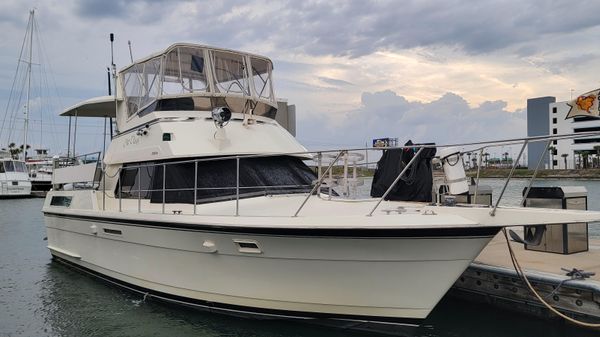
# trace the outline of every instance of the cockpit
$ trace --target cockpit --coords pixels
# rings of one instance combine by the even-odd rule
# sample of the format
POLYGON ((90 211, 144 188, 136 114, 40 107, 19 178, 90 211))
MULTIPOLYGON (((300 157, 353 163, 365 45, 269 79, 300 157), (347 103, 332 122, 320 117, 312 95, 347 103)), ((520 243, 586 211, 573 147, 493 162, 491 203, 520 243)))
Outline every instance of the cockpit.
POLYGON ((251 109, 254 114, 274 117, 276 105, 272 84, 272 64, 269 59, 256 55, 195 45, 176 44, 164 51, 137 62, 121 71, 121 84, 124 90, 124 96, 128 118, 137 115, 142 116, 154 111, 177 110, 208 110, 216 106, 226 106, 237 112, 247 112, 251 109))

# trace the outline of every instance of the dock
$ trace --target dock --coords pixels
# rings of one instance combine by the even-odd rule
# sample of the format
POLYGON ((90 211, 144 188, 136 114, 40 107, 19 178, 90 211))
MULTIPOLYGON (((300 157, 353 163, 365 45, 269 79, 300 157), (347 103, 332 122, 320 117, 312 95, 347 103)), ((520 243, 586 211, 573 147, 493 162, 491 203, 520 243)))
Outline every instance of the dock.
MULTIPOLYGON (((523 244, 511 242, 515 254, 532 285, 544 299, 565 314, 574 318, 593 323, 600 323, 600 239, 589 239, 589 251, 566 255, 553 253, 525 250, 523 244), (570 270, 574 268, 588 272, 596 272, 593 276, 583 279, 572 279, 563 268, 570 270)), ((456 282, 448 295, 476 302, 489 304, 509 310, 549 319, 559 318, 538 301, 517 274, 512 264, 504 235, 500 232, 486 247, 456 282)))

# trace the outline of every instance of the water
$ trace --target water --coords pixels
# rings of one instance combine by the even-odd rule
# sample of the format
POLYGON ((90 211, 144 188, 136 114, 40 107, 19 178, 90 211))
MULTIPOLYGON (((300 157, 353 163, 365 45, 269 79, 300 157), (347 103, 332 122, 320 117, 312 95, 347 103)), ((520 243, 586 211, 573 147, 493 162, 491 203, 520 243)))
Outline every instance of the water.
MULTIPOLYGON (((344 331, 296 323, 259 321, 229 317, 150 301, 143 302, 142 297, 109 285, 52 261, 44 240, 46 234, 41 212, 43 199, 25 199, 21 200, 0 200, 0 336, 221 336, 240 337, 263 336, 292 337, 317 336, 375 336, 369 334, 344 331)), ((445 297, 417 332, 415 337, 488 337, 591 336, 593 332, 576 328, 559 322, 552 322, 514 314, 506 311, 445 297)), ((540 185, 586 185, 590 197, 590 209, 600 210, 600 181, 562 181, 540 181, 540 185)), ((518 195, 527 182, 515 180, 506 195, 508 203, 519 203, 518 195)), ((481 182, 495 187, 494 194, 498 193, 502 181, 494 179, 486 179, 481 182)), ((599 235, 600 231, 595 227, 594 234, 599 235)))

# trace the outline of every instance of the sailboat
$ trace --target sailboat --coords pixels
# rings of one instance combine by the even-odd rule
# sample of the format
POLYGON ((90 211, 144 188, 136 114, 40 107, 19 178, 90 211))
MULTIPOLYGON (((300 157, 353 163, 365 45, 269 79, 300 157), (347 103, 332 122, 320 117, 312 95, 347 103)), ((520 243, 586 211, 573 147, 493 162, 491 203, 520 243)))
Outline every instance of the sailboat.
MULTIPOLYGON (((33 50, 32 51, 34 24, 34 10, 30 10, 29 19, 25 36, 19 57, 15 78, 7 106, 7 110, 2 123, 0 134, 5 130, 5 126, 9 131, 9 139, 16 119, 16 114, 9 118, 11 103, 15 89, 15 86, 21 63, 24 63, 27 67, 24 80, 26 83, 26 98, 24 106, 23 143, 20 149, 20 154, 9 146, 8 148, 3 148, 0 152, 0 197, 26 197, 30 196, 32 187, 26 163, 27 158, 28 142, 29 117, 31 104, 31 74, 33 50), (8 118, 9 124, 5 124, 8 118), (28 44, 28 48, 24 47, 28 44)), ((18 109, 19 102, 15 104, 18 109)), ((14 149, 14 143, 11 144, 14 149)))
MULTIPOLYGON (((8 149, 12 154, 13 159, 25 164, 26 169, 23 171, 29 178, 20 177, 22 181, 29 181, 27 186, 23 185, 22 193, 29 195, 31 191, 47 191, 51 188, 52 165, 52 158, 48 153, 47 144, 44 140, 44 125, 48 124, 44 117, 44 111, 52 109, 53 105, 49 100, 50 91, 46 88, 50 86, 45 69, 46 62, 42 48, 43 44, 40 38, 40 33, 35 14, 35 10, 30 10, 26 31, 23 41, 12 86, 0 132, 0 140, 9 143, 15 138, 20 138, 23 144, 18 147, 18 151, 8 149), (32 122, 39 125, 39 133, 36 140, 39 146, 32 147, 32 122), (32 119, 32 114, 39 110, 40 114, 39 119, 32 119), (21 118, 23 120, 22 129, 17 126, 21 118), (33 67, 40 70, 33 73, 33 67), (34 56, 34 46, 37 47, 34 56), (39 104, 34 104, 34 101, 39 101, 39 104), (30 151, 36 152, 33 156, 30 151)), ((49 119, 51 127, 55 128, 53 122, 49 119)))

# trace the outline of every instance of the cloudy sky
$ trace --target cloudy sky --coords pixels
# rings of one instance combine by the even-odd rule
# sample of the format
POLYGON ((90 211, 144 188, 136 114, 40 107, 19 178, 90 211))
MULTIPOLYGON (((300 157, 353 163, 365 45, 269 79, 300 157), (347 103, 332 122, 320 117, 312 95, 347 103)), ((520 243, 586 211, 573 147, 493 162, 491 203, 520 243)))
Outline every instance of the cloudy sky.
MULTIPOLYGON (((6 107, 30 9, 34 6, 51 72, 48 82, 57 84, 51 99, 56 111, 87 98, 106 94, 106 66, 110 64, 109 32, 116 33, 116 62, 119 68, 129 63, 128 40, 132 41, 134 58, 140 58, 176 42, 192 42, 248 51, 268 56, 274 61, 276 94, 297 106, 298 139, 309 148, 363 145, 378 137, 398 137, 401 142, 411 139, 417 142, 453 142, 526 136, 524 111, 527 97, 554 96, 559 100, 568 100, 571 92, 580 93, 600 87, 597 37, 600 32, 597 2, 542 1, 253 1, 85 0, 1 0, 0 8, 0 103, 6 107)), ((65 119, 34 116, 32 126, 38 134, 40 125, 48 132, 42 142, 58 152, 66 148, 65 119)), ((81 121, 81 151, 92 151, 101 146, 100 128, 91 121, 81 121)))

